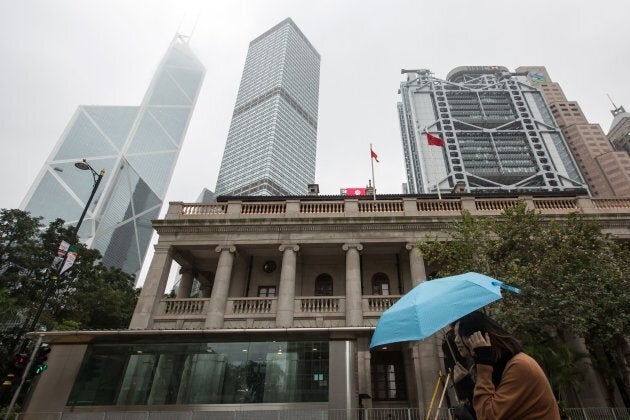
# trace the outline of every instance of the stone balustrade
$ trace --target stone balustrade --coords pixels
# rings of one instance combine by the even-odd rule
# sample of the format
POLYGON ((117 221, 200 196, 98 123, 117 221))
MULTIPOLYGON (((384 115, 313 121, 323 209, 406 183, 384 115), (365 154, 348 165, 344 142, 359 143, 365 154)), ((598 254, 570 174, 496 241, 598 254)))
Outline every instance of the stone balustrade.
MULTIPOLYGON (((172 328, 172 325, 177 325, 182 328, 186 328, 188 321, 192 322, 205 318, 209 310, 209 298, 193 298, 181 299, 167 298, 160 301, 160 308, 155 316, 155 328, 172 328), (167 323, 180 320, 180 324, 167 323)), ((294 311, 296 319, 336 318, 343 319, 346 308, 346 296, 299 296, 294 299, 294 311)), ((273 319, 277 312, 277 297, 244 297, 242 298, 228 298, 226 307, 225 320, 268 319, 273 319)), ((362 310, 366 326, 372 326, 384 311, 393 305, 402 296, 396 295, 381 296, 377 295, 364 295, 362 299, 362 310)), ((199 324, 191 324, 199 328, 199 324)))
POLYGON ((595 215, 613 212, 622 213, 630 213, 630 198, 551 197, 547 198, 523 196, 524 197, 505 198, 461 197, 437 199, 403 198, 396 200, 362 200, 347 198, 326 201, 305 199, 289 201, 267 202, 247 202, 237 201, 209 204, 172 202, 165 219, 197 218, 214 219, 243 218, 293 217, 302 218, 325 217, 373 217, 377 215, 406 216, 450 216, 459 214, 464 209, 475 215, 497 215, 523 201, 531 208, 546 214, 564 214, 572 212, 578 212, 595 215))
POLYGON ((162 311, 161 315, 200 315, 205 313, 204 309, 206 302, 210 299, 200 299, 188 298, 186 299, 166 299, 162 301, 162 311))
POLYGON ((277 308, 277 298, 264 297, 266 298, 253 297, 255 298, 229 298, 226 310, 225 317, 228 318, 234 315, 238 316, 243 315, 267 315, 265 316, 275 315, 277 308))
POLYGON ((341 314, 345 313, 345 297, 335 296, 310 296, 308 297, 299 297, 295 299, 295 303, 294 312, 298 315, 303 315, 311 316, 314 314, 341 314))
POLYGON ((385 296, 379 295, 364 295, 362 298, 362 305, 363 313, 367 315, 372 315, 377 314, 379 315, 383 312, 388 309, 396 302, 400 299, 401 295, 389 295, 385 296))

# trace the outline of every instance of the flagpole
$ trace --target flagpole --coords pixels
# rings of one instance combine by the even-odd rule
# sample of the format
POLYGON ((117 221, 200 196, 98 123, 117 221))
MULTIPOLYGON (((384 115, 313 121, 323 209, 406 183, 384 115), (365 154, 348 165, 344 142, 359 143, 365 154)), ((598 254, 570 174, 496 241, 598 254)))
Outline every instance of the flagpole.
POLYGON ((376 187, 374 173, 374 167, 373 163, 374 159, 372 155, 373 151, 372 148, 372 144, 370 143, 370 154, 371 166, 372 174, 373 194, 373 199, 375 202, 376 198, 376 187))

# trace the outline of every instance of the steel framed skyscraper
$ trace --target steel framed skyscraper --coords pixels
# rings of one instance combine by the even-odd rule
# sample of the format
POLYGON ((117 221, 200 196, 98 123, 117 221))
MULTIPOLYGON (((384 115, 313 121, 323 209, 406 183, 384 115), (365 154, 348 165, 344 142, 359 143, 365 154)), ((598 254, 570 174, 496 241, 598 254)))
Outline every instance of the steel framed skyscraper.
POLYGON ((307 193, 307 184, 313 183, 315 174, 320 58, 319 54, 291 19, 287 18, 255 39, 250 43, 219 173, 216 189, 216 195, 299 195, 307 193))
POLYGON ((488 192, 587 191, 586 186, 562 134, 553 117, 540 91, 522 74, 509 72, 507 68, 498 66, 466 67, 453 69, 444 80, 436 78, 429 70, 402 70, 408 77, 400 86, 401 101, 398 106, 409 193, 417 193, 454 192, 488 192), (445 144, 441 147, 428 144, 426 131, 443 139, 445 144))
POLYGON ((68 225, 76 224, 89 196, 92 186, 85 174, 77 173, 73 163, 84 158, 97 169, 105 169, 105 177, 86 215, 79 233, 80 239, 103 253, 103 263, 133 274, 140 270, 153 232, 151 220, 158 217, 206 70, 190 49, 184 36, 176 35, 158 68, 140 106, 79 106, 23 202, 21 207, 35 216, 42 216, 45 222, 61 217, 68 225))

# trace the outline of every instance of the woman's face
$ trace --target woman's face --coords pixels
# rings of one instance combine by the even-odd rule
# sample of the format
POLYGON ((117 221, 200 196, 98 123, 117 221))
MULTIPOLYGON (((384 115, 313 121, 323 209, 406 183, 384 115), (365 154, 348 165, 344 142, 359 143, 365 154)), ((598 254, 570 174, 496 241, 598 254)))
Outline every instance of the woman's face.
POLYGON ((455 336, 454 340, 458 351, 462 357, 471 357, 472 355, 465 340, 467 340, 467 338, 462 338, 459 334, 459 322, 457 322, 454 327, 455 336))

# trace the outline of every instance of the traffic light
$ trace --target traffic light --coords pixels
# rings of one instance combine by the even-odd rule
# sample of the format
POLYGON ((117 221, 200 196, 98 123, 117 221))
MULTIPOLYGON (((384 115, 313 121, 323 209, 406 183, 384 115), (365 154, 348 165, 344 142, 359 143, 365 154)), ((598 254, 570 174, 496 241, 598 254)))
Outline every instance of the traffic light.
POLYGON ((19 353, 14 356, 13 364, 9 366, 9 369, 1 385, 3 387, 12 387, 15 383, 19 381, 23 374, 26 366, 28 362, 29 355, 26 353, 19 353))
POLYGON ((33 371, 34 375, 38 375, 47 370, 47 364, 45 363, 47 360, 47 356, 51 350, 50 346, 47 344, 42 344, 37 351, 34 359, 33 366, 33 371))

